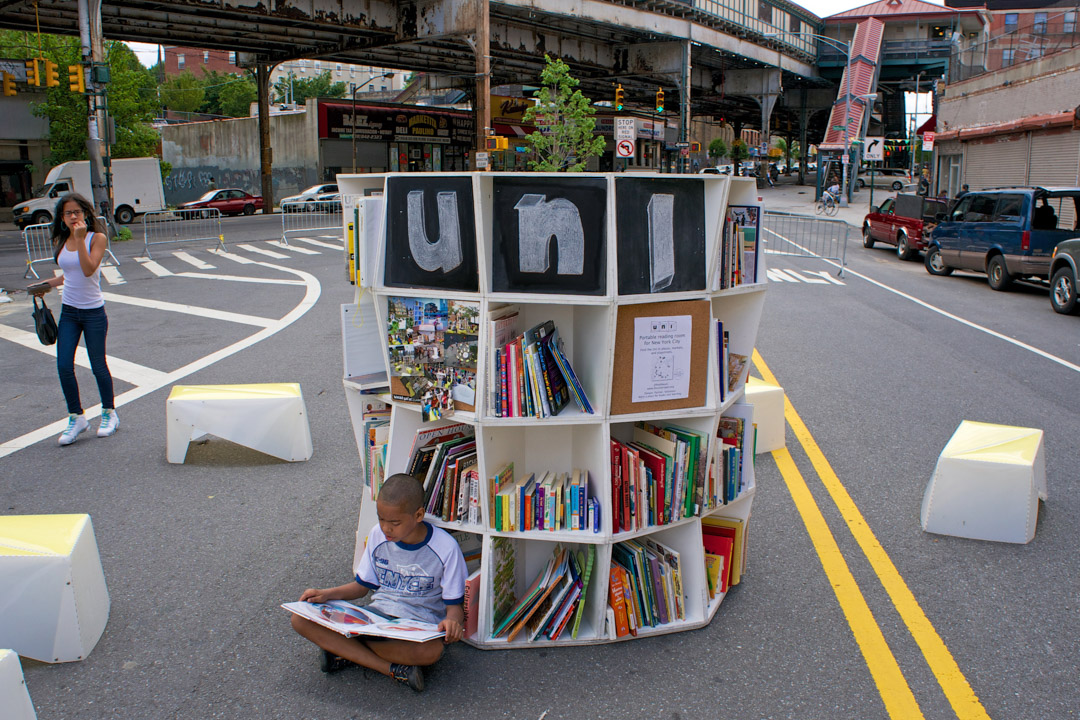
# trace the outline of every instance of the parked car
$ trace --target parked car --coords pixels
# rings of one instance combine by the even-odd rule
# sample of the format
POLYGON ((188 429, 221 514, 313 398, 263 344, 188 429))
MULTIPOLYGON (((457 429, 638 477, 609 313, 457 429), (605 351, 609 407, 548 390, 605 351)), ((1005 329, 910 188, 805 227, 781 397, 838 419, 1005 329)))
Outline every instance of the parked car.
POLYGON ((714 167, 708 167, 702 168, 699 172, 699 174, 714 174, 731 175, 733 171, 733 165, 729 164, 725 164, 714 167))
POLYGON ((341 196, 339 192, 334 191, 320 194, 315 198, 312 204, 315 210, 321 212, 341 212, 341 196))
POLYGON ((899 192, 912 182, 910 174, 907 170, 900 168, 874 168, 872 175, 870 168, 864 168, 856 181, 856 186, 861 189, 868 186, 872 183, 874 188, 884 188, 899 192))
MULTIPOLYGON (((283 208, 288 203, 299 203, 308 202, 316 200, 317 196, 329 193, 338 193, 338 187, 336 183, 321 183, 309 187, 298 194, 282 198, 281 205, 283 208)), ((306 206, 295 205, 284 211, 298 210, 306 206)))
POLYGON ((1006 290, 1015 278, 1049 278, 1053 250, 1060 242, 1077 236, 1077 219, 1080 215, 1080 187, 1012 187, 970 192, 957 199, 933 230, 925 255, 927 271, 935 275, 949 275, 955 268, 986 272, 991 289, 1006 290))
POLYGON ((240 189, 230 188, 209 191, 198 199, 178 206, 179 210, 216 209, 223 215, 251 215, 263 208, 263 199, 257 196, 253 196, 240 189))
POLYGON ((909 260, 926 247, 929 235, 935 224, 937 216, 946 212, 948 208, 948 200, 924 197, 912 194, 899 194, 892 198, 888 198, 878 207, 872 206, 863 223, 863 246, 872 249, 877 242, 895 246, 898 257, 902 260, 909 260))
POLYGON ((1080 275, 1080 238, 1074 238, 1060 243, 1054 249, 1051 260, 1050 273, 1051 280, 1050 297, 1051 305, 1056 312, 1064 314, 1071 314, 1076 312, 1078 308, 1077 279, 1080 275))

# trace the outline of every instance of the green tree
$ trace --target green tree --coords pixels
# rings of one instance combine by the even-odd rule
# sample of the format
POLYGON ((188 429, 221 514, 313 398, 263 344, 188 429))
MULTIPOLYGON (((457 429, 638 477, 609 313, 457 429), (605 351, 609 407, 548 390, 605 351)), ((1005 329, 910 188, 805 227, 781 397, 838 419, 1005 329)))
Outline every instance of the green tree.
POLYGON ((734 165, 734 175, 740 175, 740 174, 741 162, 749 158, 749 150, 745 142, 741 138, 736 138, 732 143, 730 150, 730 157, 734 165))
MULTIPOLYGON (((115 125, 116 143, 111 147, 113 157, 134 157, 155 155, 159 137, 151 125, 157 105, 155 93, 156 83, 129 47, 122 42, 108 41, 105 46, 110 75, 107 93, 108 108, 115 125)), ((45 92, 41 101, 32 103, 32 113, 49 119, 50 156, 45 160, 51 165, 87 158, 87 99, 83 95, 70 92, 67 83, 67 66, 82 62, 79 40, 75 37, 40 35, 41 54, 58 65, 61 85, 45 92)), ((26 59, 38 56, 38 37, 34 34, 0 29, 0 42, 4 55, 12 59, 26 59)))
POLYGON ((708 156, 715 162, 717 162, 728 155, 729 149, 725 141, 721 138, 716 138, 710 142, 708 149, 708 156))
POLYGON ((594 109, 589 99, 583 96, 577 88, 579 81, 570 75, 568 66, 560 59, 552 59, 545 54, 546 65, 541 74, 542 87, 533 94, 538 103, 529 107, 524 114, 524 122, 542 127, 527 137, 537 158, 529 161, 530 170, 547 172, 558 171, 580 172, 584 170, 589 157, 601 155, 605 146, 605 139, 595 135, 594 109))
POLYGON ((231 117, 247 117, 250 113, 250 104, 257 100, 257 89, 256 84, 252 78, 248 77, 235 76, 234 80, 221 87, 218 94, 219 108, 219 114, 231 117))
POLYGON ((198 111, 203 105, 206 95, 203 80, 198 78, 190 71, 186 71, 165 81, 160 87, 161 103, 170 110, 185 113, 192 113, 198 111))
POLYGON ((275 84, 273 88, 273 102, 278 103, 284 102, 289 98, 290 78, 292 82, 292 96, 294 104, 301 105, 309 98, 340 98, 346 96, 347 90, 345 82, 331 82, 331 72, 328 70, 313 78, 281 77, 275 84))

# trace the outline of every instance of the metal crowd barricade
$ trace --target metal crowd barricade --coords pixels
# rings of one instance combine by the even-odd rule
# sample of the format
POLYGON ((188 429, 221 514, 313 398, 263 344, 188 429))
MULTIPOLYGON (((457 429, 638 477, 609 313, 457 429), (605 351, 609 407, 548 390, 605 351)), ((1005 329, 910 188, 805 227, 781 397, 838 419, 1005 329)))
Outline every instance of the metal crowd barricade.
POLYGON ((763 221, 763 238, 769 254, 802 257, 811 257, 836 261, 840 266, 838 276, 843 277, 843 269, 846 264, 846 247, 851 226, 843 220, 781 212, 765 211, 763 221))
MULTIPOLYGON (((35 279, 41 278, 33 267, 34 264, 53 260, 52 230, 52 222, 27 226, 22 232, 27 253, 27 269, 22 278, 27 278, 32 274, 35 279)), ((111 264, 119 266, 119 262, 111 248, 111 238, 106 231, 107 244, 106 256, 103 260, 103 264, 111 264)), ((98 220, 99 227, 107 227, 104 218, 99 215, 98 220)))
POLYGON ((142 220, 144 239, 144 253, 146 257, 152 257, 149 250, 150 245, 182 243, 211 240, 217 243, 218 248, 225 250, 220 211, 213 208, 203 208, 187 210, 171 210, 148 212, 143 215, 142 220))
POLYGON ((317 232, 321 234, 332 232, 337 236, 343 233, 342 197, 338 196, 332 199, 291 202, 281 203, 282 231, 282 242, 288 244, 288 238, 306 236, 317 232))

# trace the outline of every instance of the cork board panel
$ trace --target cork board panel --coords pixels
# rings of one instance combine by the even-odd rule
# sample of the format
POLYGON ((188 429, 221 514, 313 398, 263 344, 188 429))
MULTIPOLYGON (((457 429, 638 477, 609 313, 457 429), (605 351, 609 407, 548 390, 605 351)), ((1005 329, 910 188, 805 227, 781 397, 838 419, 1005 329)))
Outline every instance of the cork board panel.
POLYGON ((709 300, 688 300, 637 304, 619 306, 617 315, 611 395, 611 415, 671 410, 700 407, 706 404, 708 383, 709 325, 711 321, 711 310, 709 300), (686 398, 656 401, 632 402, 635 348, 635 321, 639 318, 681 316, 691 316, 691 338, 689 392, 686 398))

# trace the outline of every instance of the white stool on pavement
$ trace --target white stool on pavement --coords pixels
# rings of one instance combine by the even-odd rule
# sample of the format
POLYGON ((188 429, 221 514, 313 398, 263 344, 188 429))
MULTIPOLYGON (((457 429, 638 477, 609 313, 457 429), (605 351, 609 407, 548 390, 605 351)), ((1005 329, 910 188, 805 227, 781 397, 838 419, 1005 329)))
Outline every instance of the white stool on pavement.
POLYGON ((7 720, 36 720, 36 714, 25 683, 18 654, 8 649, 0 649, 0 706, 4 711, 3 717, 7 720))
POLYGON ((1043 430, 968 421, 962 421, 939 457, 934 473, 925 490, 921 512, 921 523, 924 531, 974 539, 1019 543, 1028 543, 1035 535, 1039 500, 1047 497, 1043 435, 1043 430))
POLYGON ((747 380, 744 393, 744 400, 753 406, 753 421, 757 428, 756 455, 786 447, 784 405, 784 389, 751 376, 747 380))
POLYGON ((84 514, 0 516, 0 614, 0 648, 10 648, 22 656, 49 663, 66 662, 84 659, 94 647, 104 631, 109 615, 110 603, 90 517, 84 514))
POLYGON ((167 460, 171 463, 184 463, 188 445, 194 439, 209 434, 290 462, 309 460, 313 451, 306 409, 299 384, 294 383, 174 386, 167 401, 167 460))

